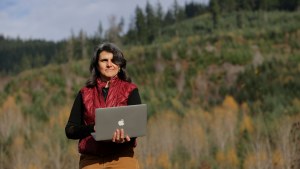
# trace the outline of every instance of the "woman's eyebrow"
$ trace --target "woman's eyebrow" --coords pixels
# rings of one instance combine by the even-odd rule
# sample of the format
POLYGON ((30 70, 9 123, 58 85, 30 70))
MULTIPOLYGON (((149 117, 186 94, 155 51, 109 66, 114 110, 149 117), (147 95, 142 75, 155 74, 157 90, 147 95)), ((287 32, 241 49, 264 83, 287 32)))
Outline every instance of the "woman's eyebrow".
POLYGON ((103 61, 112 60, 114 59, 106 58, 99 58, 99 61, 103 61))

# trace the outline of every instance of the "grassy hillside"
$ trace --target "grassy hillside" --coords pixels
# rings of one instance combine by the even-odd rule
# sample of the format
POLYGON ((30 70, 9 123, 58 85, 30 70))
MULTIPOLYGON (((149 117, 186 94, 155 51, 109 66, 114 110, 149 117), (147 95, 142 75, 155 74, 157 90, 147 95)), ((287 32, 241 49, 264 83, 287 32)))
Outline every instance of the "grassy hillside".
MULTIPOLYGON (((210 17, 205 15, 173 26, 164 30, 163 36, 152 45, 140 46, 124 46, 124 53, 128 60, 128 70, 134 82, 138 85, 143 102, 149 104, 149 120, 147 137, 139 139, 137 151, 137 155, 141 162, 141 168, 148 168, 243 168, 247 169, 260 168, 289 168, 297 157, 294 152, 297 148, 293 141, 297 136, 299 129, 293 128, 293 124, 300 121, 300 100, 299 95, 300 81, 298 77, 300 70, 300 12, 290 13, 275 12, 265 13, 243 13, 243 17, 247 18, 239 28, 235 22, 237 14, 227 15, 220 18, 218 28, 213 30, 210 17)), ((24 72, 10 79, 1 91, 0 124, 0 168, 77 168, 78 156, 76 148, 77 141, 67 140, 64 134, 64 128, 75 96, 88 77, 88 70, 89 60, 85 59, 58 65, 50 65, 40 69, 34 69, 24 72)))

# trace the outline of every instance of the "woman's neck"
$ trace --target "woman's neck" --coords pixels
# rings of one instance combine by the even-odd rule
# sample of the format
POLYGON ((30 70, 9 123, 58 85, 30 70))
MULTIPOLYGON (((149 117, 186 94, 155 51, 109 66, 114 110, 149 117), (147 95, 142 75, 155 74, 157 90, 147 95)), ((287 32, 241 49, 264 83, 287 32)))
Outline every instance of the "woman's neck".
POLYGON ((117 77, 117 75, 114 76, 109 78, 110 77, 104 77, 100 75, 100 80, 103 82, 108 82, 117 77))
POLYGON ((109 88, 110 82, 111 81, 107 81, 105 87, 105 88, 109 88))
POLYGON ((100 76, 100 79, 101 81, 106 83, 105 88, 109 88, 112 78, 113 80, 116 76, 117 77, 117 75, 115 76, 110 78, 100 76))

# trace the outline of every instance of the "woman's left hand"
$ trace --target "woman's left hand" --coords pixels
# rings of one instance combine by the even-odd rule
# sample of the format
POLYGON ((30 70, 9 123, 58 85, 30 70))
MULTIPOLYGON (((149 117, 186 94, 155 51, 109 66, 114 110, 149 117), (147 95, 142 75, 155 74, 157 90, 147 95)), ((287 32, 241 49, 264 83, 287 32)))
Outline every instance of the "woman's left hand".
POLYGON ((116 143, 122 143, 130 141, 130 138, 127 134, 125 138, 124 130, 122 129, 118 129, 114 132, 113 136, 112 141, 116 143))

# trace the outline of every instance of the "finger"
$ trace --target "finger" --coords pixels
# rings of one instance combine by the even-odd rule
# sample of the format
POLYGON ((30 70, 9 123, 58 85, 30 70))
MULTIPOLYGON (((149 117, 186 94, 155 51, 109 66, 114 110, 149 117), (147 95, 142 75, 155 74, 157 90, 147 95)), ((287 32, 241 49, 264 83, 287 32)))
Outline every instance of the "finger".
POLYGON ((127 134, 126 137, 126 141, 130 141, 130 138, 127 134))
POLYGON ((120 134, 121 139, 124 139, 124 129, 121 129, 120 134))
POLYGON ((112 142, 116 142, 116 134, 117 136, 116 130, 113 135, 112 142))
POLYGON ((116 141, 119 141, 120 139, 120 132, 118 128, 116 131, 116 141))

